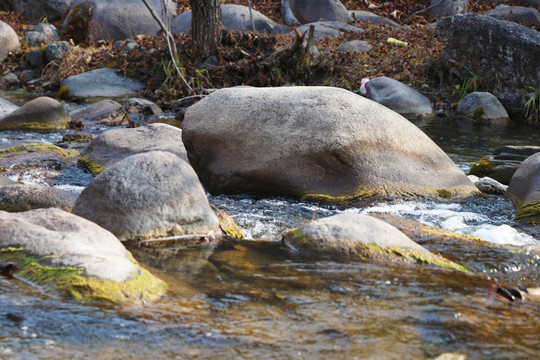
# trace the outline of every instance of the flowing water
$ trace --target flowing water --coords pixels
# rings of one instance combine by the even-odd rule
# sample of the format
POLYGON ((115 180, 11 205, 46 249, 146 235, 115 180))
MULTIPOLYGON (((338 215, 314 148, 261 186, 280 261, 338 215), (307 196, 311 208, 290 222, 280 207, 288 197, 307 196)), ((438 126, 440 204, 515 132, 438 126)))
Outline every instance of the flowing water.
MULTIPOLYGON (((447 352, 464 354, 469 359, 540 359, 540 300, 509 303, 487 294, 491 284, 501 282, 540 288, 540 244, 534 232, 513 222, 513 206, 504 198, 493 196, 465 203, 387 200, 360 208, 343 209, 324 207, 278 198, 258 198, 243 196, 216 196, 209 199, 235 218, 249 240, 219 247, 182 248, 171 246, 159 249, 130 248, 136 257, 171 286, 168 295, 157 303, 134 307, 118 307, 100 304, 83 304, 49 295, 18 277, 0 279, 0 359, 256 359, 430 359, 447 352), (452 242, 427 242, 422 245, 472 269, 474 274, 465 274, 425 265, 382 265, 374 263, 302 258, 282 247, 279 240, 284 231, 308 221, 341 212, 386 212, 405 216, 424 223, 485 238, 492 245, 452 242)), ((539 131, 528 129, 463 129, 448 121, 436 120, 419 125, 464 169, 498 146, 506 144, 538 144, 539 131)), ((92 178, 75 167, 68 167, 46 175, 36 172, 25 174, 24 180, 80 191, 92 178)), ((58 142, 60 136, 14 133, 2 133, 0 147, 29 141, 58 142)))

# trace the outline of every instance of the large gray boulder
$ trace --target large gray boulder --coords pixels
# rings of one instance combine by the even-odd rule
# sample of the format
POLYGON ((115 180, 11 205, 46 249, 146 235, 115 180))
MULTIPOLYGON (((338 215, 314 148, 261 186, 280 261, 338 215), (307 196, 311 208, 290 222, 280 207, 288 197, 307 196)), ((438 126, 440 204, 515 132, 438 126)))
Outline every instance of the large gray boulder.
POLYGON ((79 194, 43 185, 31 185, 15 184, 2 187, 0 187, 0 210, 12 212, 20 212, 43 208, 58 208, 70 212, 79 194))
MULTIPOLYGON (((62 26, 63 33, 73 35, 77 40, 82 41, 88 38, 95 41, 100 40, 113 41, 134 38, 139 34, 153 36, 157 35, 160 30, 159 26, 143 2, 139 0, 117 0, 113 1, 105 0, 77 0, 72 6, 62 26)), ((170 0, 165 0, 169 15, 172 16, 176 13, 177 4, 170 0)), ((149 3, 157 14, 161 14, 161 0, 148 0, 149 3)))
POLYGON ((165 293, 165 284, 138 265, 128 252, 113 234, 87 220, 58 209, 41 209, 20 213, 11 213, 0 211, 0 260, 16 262, 20 269, 18 275, 41 286, 41 290, 58 291, 79 300, 103 300, 118 303, 136 303, 141 304, 147 301, 156 299, 165 293))
POLYGON ((467 12, 469 8, 469 0, 432 0, 430 4, 429 11, 433 16, 449 16, 453 15, 460 14, 467 12))
POLYGON ((170 125, 158 123, 132 129, 118 129, 106 131, 95 138, 86 149, 79 160, 79 164, 89 170, 92 174, 96 175, 117 162, 129 156, 140 153, 154 151, 165 151, 176 155, 187 161, 187 154, 182 141, 182 130, 170 125))
POLYGON ((303 24, 311 23, 321 21, 335 21, 344 22, 353 21, 351 16, 343 4, 338 0, 289 0, 289 6, 296 19, 303 24))
POLYGON ((183 138, 189 159, 206 188, 213 193, 254 193, 285 196, 332 203, 347 203, 363 198, 387 195, 468 196, 479 192, 444 152, 413 124, 398 114, 374 102, 342 89, 327 87, 238 88, 218 90, 189 108, 183 121, 183 138))
POLYGON ((153 151, 130 156, 118 162, 97 176, 81 193, 73 209, 73 213, 90 220, 109 230, 121 240, 153 238, 175 235, 193 234, 204 235, 213 230, 219 230, 219 221, 210 207, 203 188, 191 166, 184 160, 169 152, 153 151))
POLYGON ((280 11, 281 18, 285 24, 289 25, 293 25, 296 26, 301 25, 300 23, 295 17, 290 7, 289 0, 281 0, 281 4, 280 11))
POLYGON ((506 194, 512 201, 516 209, 516 219, 528 223, 538 225, 540 222, 540 153, 536 153, 525 160, 518 168, 511 180, 508 188, 506 194))
MULTIPOLYGON (((221 4, 222 18, 222 23, 223 29, 229 30, 246 31, 252 31, 253 27, 251 21, 249 8, 247 6, 234 4, 221 4)), ((282 33, 290 30, 290 28, 279 24, 257 11, 252 9, 253 22, 255 27, 255 31, 266 33, 282 33)), ((174 34, 186 33, 191 31, 191 10, 189 10, 184 12, 175 18, 171 26, 171 29, 174 34)))
POLYGON ((510 21, 523 24, 540 24, 540 12, 535 9, 530 7, 514 6, 505 6, 503 7, 498 7, 486 12, 485 15, 493 17, 500 20, 510 21))
POLYGON ((62 85, 69 89, 68 96, 85 97, 106 97, 119 98, 136 96, 138 91, 145 86, 139 82, 118 74, 113 69, 107 68, 101 68, 69 77, 62 81, 62 85))
POLYGON ((13 28, 4 22, 0 20, 0 61, 2 61, 7 57, 10 52, 15 51, 19 49, 19 40, 17 35, 13 28))
POLYGON ((71 119, 67 112, 59 102, 54 99, 47 97, 38 97, 0 119, 0 131, 7 130, 18 130, 42 132, 65 130, 68 126, 71 119))
POLYGON ((408 118, 418 118, 433 117, 434 114, 431 103, 428 99, 417 91, 406 85, 396 80, 385 77, 378 77, 367 82, 365 86, 368 98, 385 106, 408 118))
POLYGON ((488 92, 473 92, 464 97, 458 104, 458 112, 462 113, 471 118, 483 123, 487 123, 503 125, 507 125, 509 117, 505 109, 498 99, 495 96, 488 92))
POLYGON ((39 22, 45 19, 49 21, 54 21, 59 20, 65 9, 70 7, 74 0, 8 0, 13 7, 14 11, 24 16, 25 20, 35 22, 39 22))
POLYGON ((344 259, 370 260, 391 262, 414 261, 424 262, 462 271, 467 271, 463 267, 430 252, 409 238, 396 228, 386 222, 367 215, 353 214, 341 214, 315 220, 299 228, 293 229, 286 233, 283 238, 283 243, 302 255, 319 256, 332 256, 344 259))
POLYGON ((514 23, 498 20, 492 17, 473 14, 466 14, 443 18, 438 22, 437 31, 444 39, 445 45, 442 59, 444 64, 452 74, 464 81, 472 76, 471 73, 480 78, 485 87, 493 89, 492 93, 497 97, 509 112, 523 112, 522 100, 523 92, 529 86, 537 87, 540 82, 540 68, 538 60, 540 56, 540 32, 514 23))

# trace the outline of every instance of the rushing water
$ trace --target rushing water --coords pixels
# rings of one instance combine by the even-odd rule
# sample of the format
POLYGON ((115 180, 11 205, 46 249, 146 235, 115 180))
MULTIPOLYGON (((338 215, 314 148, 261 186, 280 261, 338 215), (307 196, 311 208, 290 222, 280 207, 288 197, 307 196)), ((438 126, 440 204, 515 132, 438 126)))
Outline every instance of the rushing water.
MULTIPOLYGON (((164 299, 146 306, 121 308, 100 304, 82 304, 47 294, 20 278, 0 278, 0 359, 235 359, 239 358, 298 359, 430 359, 446 352, 465 354, 468 359, 540 359, 540 299, 510 304, 487 294, 492 282, 506 282, 540 288, 540 247, 534 233, 513 221, 513 208, 505 198, 492 196, 467 203, 389 200, 360 208, 340 209, 276 198, 257 198, 242 196, 216 196, 209 199, 232 216, 250 241, 213 248, 195 248, 131 249, 136 257, 169 283, 170 291, 164 299), (422 245, 474 270, 474 274, 463 274, 426 265, 383 265, 366 262, 348 262, 327 258, 316 260, 299 257, 283 248, 279 241, 284 231, 308 221, 341 212, 385 212, 409 217, 424 223, 485 238, 493 245, 427 242, 422 245)), ((537 144, 539 132, 528 129, 463 129, 455 124, 436 120, 420 125, 464 170, 481 156, 504 144, 537 144)), ((91 178, 74 167, 66 167, 53 174, 28 173, 23 180, 80 191, 91 178)), ((34 135, 5 132, 0 139, 0 147, 30 140, 56 143, 59 135, 34 135)))

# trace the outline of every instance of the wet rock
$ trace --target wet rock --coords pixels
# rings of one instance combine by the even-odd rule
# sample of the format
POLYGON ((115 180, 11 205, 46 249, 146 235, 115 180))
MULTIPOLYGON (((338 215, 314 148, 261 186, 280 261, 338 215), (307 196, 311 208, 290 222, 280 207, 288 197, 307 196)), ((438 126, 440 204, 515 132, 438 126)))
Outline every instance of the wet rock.
POLYGON ((107 99, 108 100, 103 100, 93 104, 85 108, 76 110, 70 113, 71 119, 85 123, 89 123, 110 126, 117 126, 125 122, 126 122, 124 107, 119 103, 113 100, 107 99))
POLYGON ((468 11, 469 7, 469 0, 432 0, 430 4, 429 11, 433 16, 449 16, 458 14, 462 14, 468 11))
POLYGON ((57 41, 59 42, 54 42, 49 44, 46 48, 45 53, 46 58, 48 62, 62 60, 65 54, 71 50, 71 48, 68 42, 66 41, 57 41))
POLYGON ((498 99, 493 95, 487 92, 473 92, 464 97, 458 104, 458 112, 462 113, 471 118, 482 123, 490 124, 507 125, 509 120, 509 117, 506 111, 498 99))
POLYGON ((368 11, 358 10, 350 10, 349 12, 354 20, 358 20, 362 21, 369 22, 376 24, 386 25, 394 27, 400 27, 400 25, 393 21, 382 16, 380 16, 368 11))
POLYGON ((62 86, 69 88, 69 96, 84 97, 128 97, 137 96, 137 91, 145 87, 141 83, 117 74, 113 69, 106 68, 102 68, 69 77, 62 81, 62 86))
POLYGON ((468 175, 469 178, 475 185, 479 190, 486 194, 492 194, 501 195, 505 193, 508 187, 508 186, 502 184, 496 180, 489 177, 485 177, 479 178, 474 175, 468 175))
POLYGON ((214 92, 188 109, 183 122, 183 139, 190 161, 206 188, 213 193, 251 193, 286 196, 330 203, 348 203, 359 199, 389 195, 418 195, 451 197, 478 194, 477 190, 458 167, 420 130, 400 115, 374 102, 345 90, 328 87, 244 88, 223 89, 214 92))
POLYGON ((20 268, 17 275, 41 286, 43 291, 58 291, 79 300, 97 300, 118 303, 141 303, 158 298, 166 292, 165 284, 137 264, 120 242, 109 232, 87 220, 58 209, 40 209, 21 213, 11 213, 0 211, 0 248, 5 249, 0 256, 2 260, 16 263, 20 268))
POLYGON ((496 159, 502 159, 517 160, 522 161, 530 156, 540 152, 540 146, 522 146, 506 145, 496 149, 493 154, 496 156, 496 159))
POLYGON ((300 23, 295 17, 290 7, 289 0, 281 0, 281 4, 280 13, 282 19, 285 24, 290 25, 296 26, 301 25, 300 23))
POLYGON ((367 97, 372 100, 377 102, 402 115, 409 118, 418 118, 433 117, 434 113, 430 101, 424 96, 410 87, 396 80, 385 77, 378 77, 367 82, 365 86, 367 93, 367 97))
POLYGON ((510 198, 516 209, 516 220, 532 224, 540 224, 540 153, 536 153, 525 160, 519 167, 512 178, 505 196, 510 198))
POLYGON ((65 9, 70 7, 74 0, 9 0, 15 12, 23 15, 26 20, 34 22, 40 22, 44 19, 51 21, 59 20, 65 9))
POLYGON ((514 6, 506 6, 504 7, 498 7, 486 12, 485 15, 493 17, 500 20, 510 21, 522 24, 540 24, 540 12, 535 9, 530 7, 514 6))
POLYGON ((0 119, 6 115, 10 113, 11 113, 19 108, 20 107, 16 105, 7 100, 0 97, 0 119))
POLYGON ((13 184, 15 185, 5 186, 0 188, 0 210, 11 212, 20 212, 43 208, 58 208, 70 212, 78 195, 72 192, 67 191, 47 186, 37 185, 33 185, 13 184))
POLYGON ((17 35, 15 31, 9 25, 2 21, 0 21, 0 61, 2 61, 7 57, 10 52, 15 51, 19 49, 19 40, 17 35))
POLYGON ((494 89, 492 93, 498 98, 510 114, 523 112, 522 98, 524 89, 540 82, 540 68, 537 63, 540 56, 540 32, 514 23, 498 20, 492 17, 473 14, 466 14, 443 18, 438 22, 437 31, 442 37, 445 43, 445 47, 442 60, 449 72, 464 81, 472 76, 471 72, 482 81, 484 87, 494 89))
POLYGON ((29 46, 34 47, 38 47, 44 44, 48 44, 55 41, 59 41, 60 39, 55 27, 51 24, 41 23, 31 27, 31 30, 26 33, 23 40, 27 42, 29 46))
POLYGON ((17 130, 43 132, 66 130, 71 119, 69 115, 60 103, 54 99, 47 97, 38 97, 0 119, 0 131, 9 130, 17 130))
MULTIPOLYGON (((252 31, 252 26, 249 9, 247 6, 232 4, 221 4, 222 18, 222 23, 223 29, 229 30, 248 31, 252 31)), ((253 20, 256 32, 271 33, 282 33, 290 30, 288 26, 280 25, 259 12, 252 9, 253 20)), ((172 32, 176 34, 186 33, 191 31, 191 10, 187 10, 175 18, 171 26, 172 32)))
MULTIPOLYGON (((331 21, 321 21, 319 22, 310 23, 300 26, 297 30, 302 34, 308 32, 311 25, 315 26, 314 36, 314 40, 318 41, 327 38, 335 38, 341 36, 343 32, 347 32, 360 33, 364 31, 357 27, 347 24, 343 22, 331 21)), ((296 33, 292 32, 288 34, 293 36, 296 33)))
MULTIPOLYGON (((63 23, 62 28, 63 33, 71 35, 78 41, 82 41, 88 39, 96 41, 99 40, 114 41, 132 38, 140 34, 145 35, 154 36, 158 34, 161 29, 143 2, 138 0, 116 0, 112 2, 108 0, 77 0, 71 7, 63 23)), ((149 0, 148 2, 157 13, 161 13, 161 0, 149 0)), ((173 1, 165 0, 169 14, 175 14, 177 6, 173 1)))
POLYGON ((351 16, 343 4, 338 0, 289 0, 289 6, 296 19, 303 24, 312 23, 322 21, 333 21, 344 22, 353 21, 351 16))
POLYGON ((73 213, 88 219, 109 230, 122 240, 153 238, 189 234, 199 234, 204 235, 213 230, 219 230, 219 221, 210 207, 203 188, 191 166, 184 160, 170 152, 152 151, 130 156, 118 162, 100 174, 83 190, 73 209, 73 213))
POLYGON ((182 130, 172 126, 164 124, 151 124, 146 126, 133 129, 118 129, 106 131, 95 138, 86 149, 79 160, 79 164, 89 170, 92 174, 96 175, 117 162, 131 155, 152 151, 164 151, 172 153, 187 161, 187 155, 182 140, 182 130))
POLYGON ((283 236, 283 243, 302 255, 321 256, 333 256, 338 258, 363 260, 367 259, 384 262, 419 261, 462 271, 467 271, 463 267, 430 252, 410 239, 399 230, 383 221, 367 215, 353 214, 340 214, 310 222, 302 227, 290 230, 283 236))
POLYGON ((350 41, 340 44, 337 48, 338 51, 346 52, 363 53, 368 52, 371 50, 372 46, 368 43, 364 41, 358 40, 352 40, 354 41, 350 41))

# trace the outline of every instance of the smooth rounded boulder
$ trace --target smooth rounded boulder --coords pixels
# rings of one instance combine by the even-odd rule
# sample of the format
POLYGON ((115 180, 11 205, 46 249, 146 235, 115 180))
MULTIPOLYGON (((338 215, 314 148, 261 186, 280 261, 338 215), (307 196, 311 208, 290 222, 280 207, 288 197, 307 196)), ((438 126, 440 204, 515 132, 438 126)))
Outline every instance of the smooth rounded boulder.
POLYGON ((473 92, 464 97, 458 104, 458 112, 462 113, 469 117, 479 121, 493 124, 506 125, 508 122, 509 118, 508 114, 503 106, 495 96, 488 92, 473 92))
POLYGON ((352 17, 343 4, 338 0, 289 0, 289 6, 294 16, 300 23, 304 24, 321 21, 336 21, 345 22, 352 21, 352 17))
POLYGON ((7 0, 12 4, 14 11, 24 16, 25 20, 35 22, 39 22, 46 18, 49 21, 55 21, 60 19, 65 9, 70 7, 74 0, 7 0))
POLYGON ((0 61, 2 61, 7 57, 10 52, 15 51, 19 49, 19 40, 17 35, 13 28, 4 22, 0 20, 0 61))
POLYGON ((79 97, 129 97, 136 96, 138 91, 144 87, 140 82, 131 79, 118 74, 114 69, 106 68, 100 68, 83 73, 68 77, 62 81, 62 86, 69 90, 68 95, 79 97))
POLYGON ((184 160, 170 152, 153 151, 130 156, 118 162, 97 176, 81 193, 73 208, 73 213, 92 221, 115 234, 121 240, 133 240, 190 234, 203 236, 213 230, 219 230, 219 221, 210 206, 203 188, 191 166, 184 160))
POLYGON ((64 130, 68 127, 71 119, 67 112, 59 102, 54 99, 47 97, 38 97, 0 119, 0 131, 9 130, 17 130, 41 132, 50 132, 64 130))
POLYGON ((40 208, 58 208, 70 212, 78 196, 78 194, 64 190, 47 186, 37 185, 14 184, 2 187, 0 187, 0 210, 11 212, 20 212, 32 210, 40 208))
POLYGON ((540 223, 540 153, 536 153, 525 160, 518 168, 511 180, 505 195, 511 199, 516 209, 516 219, 523 222, 536 225, 540 223))
POLYGON ((461 271, 467 271, 464 267, 432 253, 413 241, 396 228, 386 222, 367 215, 345 213, 315 220, 301 227, 290 230, 283 236, 283 243, 290 248, 302 255, 313 256, 332 256, 342 259, 351 259, 362 260, 369 259, 381 262, 400 262, 407 261, 412 262, 419 261, 461 271))
POLYGON ((311 201, 331 203, 350 203, 360 199, 392 195, 400 196, 463 197, 480 193, 464 174, 431 139, 405 118, 381 105, 346 90, 329 87, 237 88, 218 90, 189 108, 183 122, 183 141, 191 163, 205 187, 212 193, 250 193, 299 198, 311 201))
POLYGON ((85 150, 78 162, 79 165, 87 169, 95 176, 115 163, 129 156, 140 153, 152 151, 166 151, 176 155, 187 161, 188 160, 186 151, 182 141, 182 130, 170 125, 157 123, 133 129, 118 129, 106 131, 95 138, 85 150))
POLYGON ((0 211, 0 260, 16 263, 19 268, 17 275, 37 284, 43 291, 55 291, 81 301, 95 300, 126 304, 143 304, 148 301, 156 300, 166 292, 166 285, 139 265, 114 235, 90 221, 58 209, 41 209, 20 213, 11 213, 0 211))

